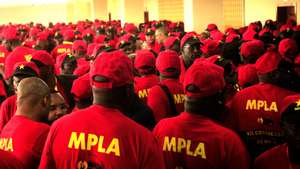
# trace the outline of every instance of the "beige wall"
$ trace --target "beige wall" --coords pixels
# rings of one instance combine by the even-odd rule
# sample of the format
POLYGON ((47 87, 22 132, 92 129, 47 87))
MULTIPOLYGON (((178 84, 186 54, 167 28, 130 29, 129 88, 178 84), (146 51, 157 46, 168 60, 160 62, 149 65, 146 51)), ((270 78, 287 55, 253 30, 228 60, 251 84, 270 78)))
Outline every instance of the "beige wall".
POLYGON ((50 22, 48 21, 57 22, 66 22, 67 20, 67 5, 65 4, 50 4, 46 5, 44 4, 40 4, 38 5, 29 5, 7 6, 0 6, 0 24, 7 24, 8 22, 17 23, 27 23, 31 21, 47 24, 50 22))
POLYGON ((144 1, 142 0, 136 1, 138 0, 124 0, 125 15, 125 19, 124 21, 129 23, 135 23, 137 26, 140 23, 144 22, 144 9, 144 1))

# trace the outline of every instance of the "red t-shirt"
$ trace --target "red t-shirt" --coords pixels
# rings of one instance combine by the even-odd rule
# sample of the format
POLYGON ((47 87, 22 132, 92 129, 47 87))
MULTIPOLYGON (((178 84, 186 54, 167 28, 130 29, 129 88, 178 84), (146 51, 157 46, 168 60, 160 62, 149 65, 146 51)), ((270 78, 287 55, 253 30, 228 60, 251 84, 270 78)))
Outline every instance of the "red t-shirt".
POLYGON ((24 168, 22 164, 15 156, 8 152, 1 150, 0 151, 0 168, 3 169, 22 169, 24 168))
POLYGON ((277 146, 267 151, 262 154, 255 160, 254 169, 300 169, 300 166, 298 165, 291 164, 288 158, 287 145, 288 144, 283 144, 278 146, 277 146))
POLYGON ((282 143, 283 139, 283 133, 280 126, 280 114, 279 110, 283 100, 286 96, 295 94, 294 92, 281 88, 271 84, 263 83, 259 83, 259 84, 246 88, 237 93, 233 98, 230 111, 229 116, 226 122, 229 126, 239 133, 244 140, 252 157, 257 157, 261 153, 265 151, 270 148, 282 143))
POLYGON ((38 122, 31 120, 24 116, 16 115, 11 119, 3 129, 0 136, 0 142, 3 142, 0 145, 0 149, 9 152, 14 155, 17 159, 21 161, 25 168, 32 169, 38 167, 43 148, 49 131, 49 126, 46 124, 38 122))
POLYGON ((1 131, 8 122, 14 115, 16 111, 16 104, 17 96, 15 95, 13 95, 9 97, 5 100, 3 102, 1 105, 0 112, 0 134, 1 132, 1 131))
POLYGON ((185 64, 183 58, 182 54, 180 57, 180 65, 181 71, 180 69, 181 72, 180 73, 179 82, 183 84, 184 79, 186 70, 185 64))
POLYGON ((167 118, 160 121, 154 129, 153 134, 158 138, 161 151, 163 152, 166 169, 184 168, 193 169, 249 169, 249 156, 240 138, 232 131, 219 125, 206 117, 185 112, 182 112, 180 115, 172 118, 167 118))
POLYGON ((164 168, 163 163, 162 156, 159 151, 157 143, 152 134, 147 130, 123 115, 121 112, 116 109, 108 108, 98 105, 93 105, 88 108, 81 110, 65 116, 55 122, 51 127, 46 143, 39 168, 42 169, 72 169, 80 166, 88 168, 89 167, 101 167, 107 169, 136 169, 140 168, 147 169, 159 169, 164 168))
POLYGON ((150 88, 159 83, 159 77, 157 75, 151 74, 153 75, 146 75, 142 77, 135 77, 134 80, 134 88, 135 92, 141 100, 142 99, 146 104, 146 102, 150 88))
MULTIPOLYGON (((147 102, 148 105, 152 110, 154 114, 155 118, 157 122, 163 118, 170 116, 171 112, 171 110, 168 98, 164 91, 159 85, 155 85, 149 90, 147 102)), ((181 83, 179 83, 177 79, 166 79, 162 81, 161 80, 161 84, 167 86, 170 92, 173 96, 176 109, 178 113, 182 112, 184 109, 184 100, 185 96, 183 91, 183 87, 181 83)))
POLYGON ((7 55, 8 57, 9 52, 4 46, 0 45, 0 63, 3 64, 4 64, 4 62, 7 55))
POLYGON ((56 61, 57 56, 68 53, 71 53, 72 49, 72 43, 64 43, 66 44, 62 44, 55 47, 51 52, 51 54, 56 61))

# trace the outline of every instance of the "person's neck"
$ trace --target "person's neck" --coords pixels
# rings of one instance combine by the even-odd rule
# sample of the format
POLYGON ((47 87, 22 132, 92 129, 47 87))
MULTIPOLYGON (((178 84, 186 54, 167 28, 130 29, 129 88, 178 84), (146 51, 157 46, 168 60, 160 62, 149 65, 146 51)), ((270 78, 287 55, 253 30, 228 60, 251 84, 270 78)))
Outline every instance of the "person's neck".
POLYGON ((34 115, 36 114, 35 111, 29 110, 20 109, 19 107, 19 109, 17 108, 15 115, 20 115, 32 120, 35 121, 39 122, 41 120, 36 116, 34 115), (28 113, 29 111, 30 113, 30 114, 28 113))

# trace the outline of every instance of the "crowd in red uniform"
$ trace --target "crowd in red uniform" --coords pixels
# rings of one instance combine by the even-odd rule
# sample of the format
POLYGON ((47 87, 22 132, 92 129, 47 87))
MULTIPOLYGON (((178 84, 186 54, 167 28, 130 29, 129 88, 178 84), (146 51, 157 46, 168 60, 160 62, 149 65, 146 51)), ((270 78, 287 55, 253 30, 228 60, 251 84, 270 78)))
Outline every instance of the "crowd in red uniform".
POLYGON ((153 21, 136 26, 130 22, 121 27, 120 21, 86 21, 73 23, 51 23, 47 26, 32 23, 24 24, 10 24, 0 26, 0 102, 0 168, 79 169, 210 169, 293 169, 300 168, 300 29, 293 20, 283 24, 268 19, 265 23, 255 22, 239 29, 229 28, 222 33, 215 24, 209 24, 206 30, 201 33, 184 31, 183 22, 174 23, 169 21, 153 21))

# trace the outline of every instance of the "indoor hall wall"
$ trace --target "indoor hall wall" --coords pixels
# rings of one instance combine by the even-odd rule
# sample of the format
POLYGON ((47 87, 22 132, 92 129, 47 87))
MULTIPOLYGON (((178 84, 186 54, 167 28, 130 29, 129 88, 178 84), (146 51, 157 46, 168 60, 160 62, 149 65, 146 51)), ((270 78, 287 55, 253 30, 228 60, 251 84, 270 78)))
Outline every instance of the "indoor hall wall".
POLYGON ((15 23, 27 23, 31 21, 40 23, 47 24, 50 22, 48 21, 57 22, 66 22, 67 20, 67 5, 65 4, 39 4, 37 5, 29 5, 7 6, 0 6, 0 24, 6 24, 10 22, 15 23))

